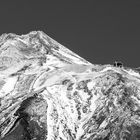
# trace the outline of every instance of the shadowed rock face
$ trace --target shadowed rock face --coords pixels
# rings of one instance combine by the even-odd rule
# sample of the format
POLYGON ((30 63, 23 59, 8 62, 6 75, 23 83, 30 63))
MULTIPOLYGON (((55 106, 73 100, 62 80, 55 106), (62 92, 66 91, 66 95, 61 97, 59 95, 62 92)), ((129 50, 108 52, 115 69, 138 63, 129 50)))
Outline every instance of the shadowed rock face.
POLYGON ((114 65, 96 65, 86 61, 51 38, 41 31, 31 32, 28 34, 19 36, 15 34, 3 34, 0 38, 0 139, 3 140, 140 140, 140 80, 139 69, 133 69, 124 67, 118 63, 114 65))

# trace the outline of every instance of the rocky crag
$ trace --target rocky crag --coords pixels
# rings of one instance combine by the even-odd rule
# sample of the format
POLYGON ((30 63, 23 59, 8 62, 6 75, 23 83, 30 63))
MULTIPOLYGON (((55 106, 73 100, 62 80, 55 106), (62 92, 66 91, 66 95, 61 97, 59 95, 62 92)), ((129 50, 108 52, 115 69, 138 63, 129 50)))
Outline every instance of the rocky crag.
POLYGON ((99 65, 90 63, 54 40, 41 31, 34 31, 26 35, 4 34, 0 37, 0 139, 3 140, 140 140, 140 78, 139 69, 134 69, 115 64, 116 65, 99 65))

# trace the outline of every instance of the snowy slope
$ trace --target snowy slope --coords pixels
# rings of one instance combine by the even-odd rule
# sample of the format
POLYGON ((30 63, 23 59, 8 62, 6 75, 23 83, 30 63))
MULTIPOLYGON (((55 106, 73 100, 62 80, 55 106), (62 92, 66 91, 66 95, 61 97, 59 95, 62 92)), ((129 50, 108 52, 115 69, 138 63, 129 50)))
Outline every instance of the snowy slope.
POLYGON ((57 42, 41 31, 34 31, 26 35, 4 34, 0 37, 0 135, 1 140, 6 140, 8 139, 13 140, 18 139, 22 140, 26 139, 29 140, 33 139, 40 140, 103 140, 140 139, 139 133, 140 131, 140 75, 138 70, 124 67, 118 67, 110 65, 98 65, 92 64, 68 49, 57 42))

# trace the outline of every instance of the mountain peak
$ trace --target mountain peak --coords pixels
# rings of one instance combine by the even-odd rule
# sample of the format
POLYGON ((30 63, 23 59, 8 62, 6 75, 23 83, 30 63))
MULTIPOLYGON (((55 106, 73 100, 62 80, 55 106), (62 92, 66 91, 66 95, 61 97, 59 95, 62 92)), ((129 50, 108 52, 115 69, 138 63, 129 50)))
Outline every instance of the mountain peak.
POLYGON ((0 64, 0 71, 1 71, 5 70, 14 66, 15 69, 18 70, 19 65, 21 69, 24 65, 28 65, 34 62, 35 63, 39 63, 42 65, 43 65, 43 61, 47 62, 48 67, 54 66, 58 68, 60 68, 62 66, 69 64, 73 64, 91 65, 91 63, 90 63, 76 54, 59 43, 47 35, 42 31, 33 31, 29 33, 24 35, 18 35, 11 33, 8 34, 4 33, 0 38, 0 64))
POLYGON ((132 69, 124 67, 121 62, 117 62, 113 65, 94 65, 88 62, 53 39, 41 31, 34 31, 25 35, 7 34, 3 34, 0 38, 0 120, 1 140, 8 139, 36 139, 43 140, 54 139, 58 140, 63 139, 67 140, 72 139, 76 140, 95 139, 111 140, 115 138, 115 140, 125 138, 136 139, 140 139, 139 135, 140 129, 140 117, 139 113, 140 101, 140 78, 139 69, 132 70, 132 69))

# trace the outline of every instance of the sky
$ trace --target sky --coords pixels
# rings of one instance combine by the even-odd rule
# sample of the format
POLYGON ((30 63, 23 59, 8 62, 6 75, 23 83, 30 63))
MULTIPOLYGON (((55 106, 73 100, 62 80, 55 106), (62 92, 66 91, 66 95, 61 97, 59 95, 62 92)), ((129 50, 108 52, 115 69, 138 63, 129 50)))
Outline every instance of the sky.
POLYGON ((31 31, 40 30, 44 32, 51 37, 66 47, 79 55, 84 58, 88 61, 94 64, 112 64, 116 61, 121 61, 124 66, 136 68, 136 67, 140 67, 140 4, 140 0, 26 0, 14 0, 10 1, 6 0, 1 0, 0 7, 0 34, 7 33, 26 34, 31 31))

